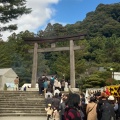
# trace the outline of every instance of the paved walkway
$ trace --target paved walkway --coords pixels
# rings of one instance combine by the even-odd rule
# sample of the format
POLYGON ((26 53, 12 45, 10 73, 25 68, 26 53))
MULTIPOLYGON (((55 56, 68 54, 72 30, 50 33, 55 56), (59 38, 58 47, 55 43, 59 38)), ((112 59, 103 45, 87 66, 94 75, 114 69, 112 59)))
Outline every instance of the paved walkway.
MULTIPOLYGON (((21 116, 11 117, 13 116, 9 116, 7 117, 0 117, 0 120, 47 120, 47 117, 37 117, 31 116, 27 117, 21 116)), ((51 118, 51 120, 52 120, 52 119, 51 118)))

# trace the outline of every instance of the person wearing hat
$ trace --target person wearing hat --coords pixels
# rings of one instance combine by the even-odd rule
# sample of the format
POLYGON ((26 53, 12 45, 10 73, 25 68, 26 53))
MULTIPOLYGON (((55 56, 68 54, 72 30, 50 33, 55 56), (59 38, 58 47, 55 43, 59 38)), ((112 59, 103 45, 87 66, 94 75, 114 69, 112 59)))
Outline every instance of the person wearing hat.
MULTIPOLYGON (((108 98, 109 103, 114 107, 115 107, 115 99, 114 96, 110 95, 108 98)), ((115 108, 115 109, 116 109, 117 108, 115 108)))
POLYGON ((107 97, 106 93, 104 91, 101 95, 101 101, 99 101, 99 103, 97 107, 97 114, 99 115, 98 120, 116 120, 115 116, 114 105, 112 104, 114 100, 114 97, 112 96, 107 97))
POLYGON ((97 111, 97 119, 100 120, 101 120, 102 116, 102 114, 101 107, 103 103, 108 103, 108 99, 106 93, 104 92, 103 91, 99 97, 98 96, 98 101, 96 109, 97 111))
POLYGON ((49 120, 50 117, 51 119, 53 112, 53 108, 52 110, 51 104, 48 104, 48 106, 49 107, 45 108, 46 113, 47 111, 47 120, 49 120))
POLYGON ((111 114, 115 120, 116 120, 117 116, 118 118, 117 114, 118 108, 118 103, 116 99, 115 100, 114 96, 110 95, 108 98, 110 105, 111 103, 112 109, 111 111, 113 112, 111 114))

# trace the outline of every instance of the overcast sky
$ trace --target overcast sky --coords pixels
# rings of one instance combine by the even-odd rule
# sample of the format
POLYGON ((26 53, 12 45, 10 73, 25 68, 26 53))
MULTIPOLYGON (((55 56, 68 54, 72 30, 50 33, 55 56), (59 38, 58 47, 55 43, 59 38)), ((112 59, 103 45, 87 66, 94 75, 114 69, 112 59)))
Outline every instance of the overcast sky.
MULTIPOLYGON (((107 4, 117 3, 120 2, 120 0, 27 0, 27 7, 28 7, 32 8, 32 12, 30 14, 26 15, 24 15, 20 17, 16 20, 11 21, 9 24, 14 23, 14 24, 18 24, 18 30, 17 30, 13 32, 18 33, 22 31, 28 30, 32 32, 37 33, 37 31, 44 29, 47 25, 49 23, 59 23, 64 25, 67 24, 73 24, 78 21, 82 21, 86 16, 87 13, 95 10, 96 8, 100 3, 107 4)), ((7 37, 11 35, 13 33, 7 31, 2 33, 3 37, 2 37, 4 41, 7 41, 7 37)))

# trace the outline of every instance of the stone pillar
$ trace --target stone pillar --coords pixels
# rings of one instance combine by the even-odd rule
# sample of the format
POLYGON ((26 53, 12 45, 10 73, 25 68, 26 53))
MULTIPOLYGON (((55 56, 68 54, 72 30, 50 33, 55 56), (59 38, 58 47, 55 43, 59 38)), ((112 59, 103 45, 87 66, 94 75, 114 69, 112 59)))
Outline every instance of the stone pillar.
POLYGON ((74 51, 74 41, 72 40, 70 40, 70 80, 71 88, 75 88, 75 64, 74 51))
POLYGON ((34 49, 33 62, 32 74, 31 87, 31 88, 35 88, 36 87, 37 73, 37 65, 38 53, 37 54, 38 48, 38 44, 36 43, 34 43, 34 49))

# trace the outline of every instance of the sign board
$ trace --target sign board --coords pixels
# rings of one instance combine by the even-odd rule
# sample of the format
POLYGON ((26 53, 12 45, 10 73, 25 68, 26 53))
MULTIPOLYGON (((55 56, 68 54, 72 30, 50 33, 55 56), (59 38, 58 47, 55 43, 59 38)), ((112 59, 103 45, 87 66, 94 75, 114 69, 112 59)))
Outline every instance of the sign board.
POLYGON ((112 73, 114 74, 114 79, 116 80, 120 80, 120 72, 116 72, 112 73))
POLYGON ((106 86, 106 89, 107 87, 111 95, 113 95, 115 97, 120 97, 120 84, 118 85, 106 86))
POLYGON ((7 89, 7 91, 11 91, 12 90, 13 91, 15 87, 15 84, 13 83, 6 83, 7 89))
POLYGON ((103 87, 101 88, 86 88, 85 99, 85 103, 88 104, 90 97, 90 96, 94 96, 92 95, 100 91, 101 92, 103 92, 105 88, 103 87))
POLYGON ((102 87, 100 88, 86 88, 86 97, 91 96, 91 94, 94 94, 98 92, 98 91, 103 92, 103 90, 106 88, 102 87))
POLYGON ((14 88, 15 84, 13 83, 6 83, 7 88, 14 88))
MULTIPOLYGON (((25 87, 30 88, 31 88, 31 83, 25 83, 21 88, 21 89, 23 92, 25 87)), ((36 84, 35 88, 38 88, 38 84, 36 84)))

